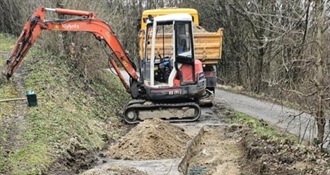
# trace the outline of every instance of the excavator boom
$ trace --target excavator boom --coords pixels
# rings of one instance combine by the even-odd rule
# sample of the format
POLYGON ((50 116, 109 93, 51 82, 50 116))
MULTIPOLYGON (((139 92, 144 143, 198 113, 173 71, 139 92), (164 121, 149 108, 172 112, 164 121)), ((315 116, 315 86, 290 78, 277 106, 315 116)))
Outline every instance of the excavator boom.
POLYGON ((194 121, 198 120, 201 114, 201 109, 197 101, 205 94, 206 82, 200 61, 194 61, 194 55, 191 16, 185 14, 159 17, 154 19, 150 18, 149 22, 153 35, 144 43, 152 48, 160 37, 156 38, 157 28, 162 28, 172 26, 173 32, 173 38, 179 38, 184 34, 185 43, 189 45, 184 52, 176 51, 179 47, 177 39, 173 39, 169 48, 172 48, 172 55, 164 56, 160 58, 156 61, 156 57, 152 56, 144 59, 143 63, 140 67, 141 76, 139 79, 134 62, 130 59, 109 25, 104 21, 97 18, 95 13, 86 11, 56 8, 47 8, 40 6, 28 19, 6 63, 5 76, 9 79, 14 73, 42 31, 43 30, 60 31, 83 32, 92 33, 103 45, 108 47, 109 62, 115 70, 122 83, 133 99, 125 106, 123 119, 126 123, 135 124, 146 119, 155 118, 167 119, 173 122, 182 121, 194 121), (58 19, 45 19, 46 12, 53 12, 63 15, 72 16, 72 18, 58 19), (117 64, 118 62, 130 76, 130 85, 127 84, 117 64))
POLYGON ((22 31, 11 53, 9 58, 6 63, 6 70, 5 74, 8 79, 12 76, 26 55, 29 50, 35 42, 42 30, 66 31, 79 32, 88 32, 94 34, 97 40, 104 42, 108 46, 112 52, 109 56, 109 61, 115 70, 121 81, 127 90, 130 91, 130 87, 126 82, 115 61, 114 58, 118 60, 122 66, 130 76, 133 81, 138 81, 138 76, 136 71, 136 67, 134 63, 128 56, 114 33, 108 24, 102 20, 97 18, 95 14, 91 12, 85 11, 74 10, 57 8, 47 8, 40 6, 29 18, 22 31), (59 14, 66 15, 75 16, 75 18, 67 19, 62 19, 46 20, 45 15, 47 11, 52 12, 59 14))

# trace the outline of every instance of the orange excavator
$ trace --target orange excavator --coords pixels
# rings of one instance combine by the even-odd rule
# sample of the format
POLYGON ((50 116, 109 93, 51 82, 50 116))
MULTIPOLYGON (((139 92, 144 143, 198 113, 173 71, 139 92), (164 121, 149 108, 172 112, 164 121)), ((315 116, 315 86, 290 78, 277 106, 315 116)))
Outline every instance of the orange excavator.
POLYGON ((198 103, 205 96, 206 82, 201 62, 194 59, 194 44, 192 28, 192 17, 187 14, 174 14, 155 17, 150 16, 146 19, 147 27, 145 37, 145 53, 138 70, 123 48, 110 26, 104 21, 97 18, 95 13, 86 11, 56 8, 47 8, 40 6, 28 19, 11 53, 10 57, 6 62, 5 76, 9 79, 13 74, 22 61, 29 50, 35 42, 42 30, 61 31, 84 32, 92 33, 104 46, 109 48, 108 59, 127 91, 133 99, 125 106, 123 118, 126 123, 131 124, 135 124, 150 118, 157 118, 166 119, 171 122, 190 121, 194 121, 198 120, 201 114, 201 109, 198 103), (46 12, 54 12, 58 14, 73 16, 73 18, 45 20, 46 12), (126 82, 120 69, 115 60, 120 63, 121 67, 129 74, 129 83, 126 82), (171 42, 163 42, 159 36, 166 34, 172 33, 171 42), (163 44, 161 49, 155 47, 156 44, 163 44))

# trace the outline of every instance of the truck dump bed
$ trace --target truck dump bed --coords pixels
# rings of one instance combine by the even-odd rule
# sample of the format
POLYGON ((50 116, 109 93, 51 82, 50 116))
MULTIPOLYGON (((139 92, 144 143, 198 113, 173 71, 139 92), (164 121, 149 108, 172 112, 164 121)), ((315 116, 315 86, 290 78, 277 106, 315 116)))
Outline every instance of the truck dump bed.
MULTIPOLYGON (((223 29, 219 28, 217 32, 209 32, 199 26, 194 26, 194 37, 195 55, 195 59, 197 59, 201 60, 203 64, 210 65, 214 65, 218 63, 221 58, 222 49, 222 45, 223 29)), ((155 49, 157 53, 155 54, 165 55, 172 55, 173 50, 171 47, 165 48, 165 54, 163 52, 163 43, 162 39, 156 39, 156 49, 155 49)), ((144 32, 142 31, 140 35, 140 48, 139 52, 141 60, 145 56, 143 55, 144 45, 144 32)), ((172 36, 169 32, 169 34, 165 34, 165 40, 164 38, 165 45, 171 45, 172 40, 172 36)), ((148 47, 148 53, 152 53, 150 51, 151 47, 148 47)))

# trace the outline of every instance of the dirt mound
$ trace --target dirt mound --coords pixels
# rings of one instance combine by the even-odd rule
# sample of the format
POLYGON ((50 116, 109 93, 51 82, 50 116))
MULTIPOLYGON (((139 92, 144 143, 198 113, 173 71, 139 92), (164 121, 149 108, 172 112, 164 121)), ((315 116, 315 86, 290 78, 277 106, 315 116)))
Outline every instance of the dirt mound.
POLYGON ((186 147, 186 143, 191 139, 180 127, 172 125, 168 122, 164 121, 160 119, 153 119, 151 120, 147 120, 141 123, 134 128, 117 142, 114 145, 110 146, 108 154, 111 158, 117 159, 134 160, 152 160, 156 159, 179 158, 184 155, 184 151, 186 147))
POLYGON ((193 28, 193 32, 196 33, 206 33, 207 32, 206 29, 202 28, 204 27, 194 25, 193 28))
POLYGON ((275 140, 264 136, 260 137, 252 133, 250 133, 242 139, 242 145, 245 152, 245 157, 246 163, 242 162, 242 166, 245 170, 245 174, 252 174, 256 175, 267 174, 271 175, 280 174, 325 174, 329 173, 328 167, 328 163, 330 159, 330 153, 326 151, 323 151, 318 148, 311 146, 306 146, 297 144, 289 140, 275 140))

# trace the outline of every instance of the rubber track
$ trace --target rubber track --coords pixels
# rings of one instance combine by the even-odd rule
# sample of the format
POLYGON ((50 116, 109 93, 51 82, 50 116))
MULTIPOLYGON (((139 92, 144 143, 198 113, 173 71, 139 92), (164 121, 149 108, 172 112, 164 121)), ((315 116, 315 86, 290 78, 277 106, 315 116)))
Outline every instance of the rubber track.
POLYGON ((161 108, 166 110, 169 109, 179 109, 183 107, 189 107, 191 110, 192 108, 198 111, 193 113, 197 114, 195 116, 179 118, 173 118, 167 119, 165 120, 173 123, 176 122, 192 122, 196 121, 200 118, 201 114, 201 109, 198 104, 193 102, 183 103, 177 103, 169 104, 159 103, 153 104, 155 103, 149 104, 144 104, 140 101, 137 101, 138 104, 130 103, 130 105, 126 107, 124 114, 124 119, 126 123, 131 124, 137 124, 141 122, 142 121, 139 117, 138 115, 137 120, 132 121, 127 118, 127 112, 129 112, 131 110, 144 111, 157 110, 161 108))

